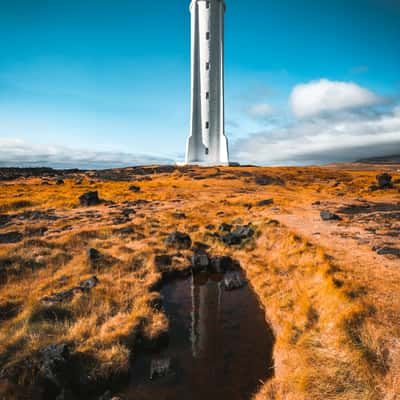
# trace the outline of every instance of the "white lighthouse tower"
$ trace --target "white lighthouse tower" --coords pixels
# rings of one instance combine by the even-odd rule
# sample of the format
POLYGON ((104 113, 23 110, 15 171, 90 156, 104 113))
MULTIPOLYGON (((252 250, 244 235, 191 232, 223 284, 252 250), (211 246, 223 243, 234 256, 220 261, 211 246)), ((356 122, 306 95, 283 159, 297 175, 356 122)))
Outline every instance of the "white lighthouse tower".
POLYGON ((192 0, 190 5, 191 19, 191 120, 190 135, 188 139, 185 164, 216 165, 229 165, 228 143, 224 130, 224 15, 226 7, 223 0, 192 0))

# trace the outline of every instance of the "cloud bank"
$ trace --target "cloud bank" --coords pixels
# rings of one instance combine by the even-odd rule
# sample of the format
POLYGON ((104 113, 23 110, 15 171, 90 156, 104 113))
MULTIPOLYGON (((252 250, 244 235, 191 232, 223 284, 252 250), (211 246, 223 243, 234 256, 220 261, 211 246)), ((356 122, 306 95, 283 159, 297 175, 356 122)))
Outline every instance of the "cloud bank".
POLYGON ((171 164, 175 161, 171 158, 166 158, 150 155, 123 153, 125 152, 102 152, 79 149, 74 149, 58 146, 37 146, 18 139, 0 139, 0 167, 44 167, 61 168, 102 169, 140 165, 153 164, 171 164))
POLYGON ((321 164, 335 162, 353 161, 360 158, 400 154, 400 107, 388 104, 386 99, 365 88, 352 83, 323 80, 298 85, 293 88, 289 101, 293 114, 296 118, 290 123, 282 123, 251 134, 247 137, 235 142, 232 149, 233 157, 239 162, 271 165, 294 164, 321 164))

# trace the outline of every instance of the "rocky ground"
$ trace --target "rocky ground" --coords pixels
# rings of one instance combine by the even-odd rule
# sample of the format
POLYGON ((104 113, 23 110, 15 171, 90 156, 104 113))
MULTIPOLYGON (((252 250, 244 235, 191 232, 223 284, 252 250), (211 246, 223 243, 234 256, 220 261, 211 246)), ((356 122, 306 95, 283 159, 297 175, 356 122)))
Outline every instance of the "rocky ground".
POLYGON ((323 167, 283 168, 231 167, 227 168, 165 167, 142 167, 103 171, 57 171, 49 169, 0 169, 0 332, 1 398, 7 399, 99 397, 106 400, 118 394, 108 390, 128 373, 130 362, 141 349, 162 346, 167 337, 168 325, 158 290, 166 279, 198 269, 217 269, 239 263, 265 308, 266 318, 272 325, 276 338, 274 353, 275 376, 254 396, 258 399, 399 399, 400 390, 400 164, 378 165, 361 163, 323 167))

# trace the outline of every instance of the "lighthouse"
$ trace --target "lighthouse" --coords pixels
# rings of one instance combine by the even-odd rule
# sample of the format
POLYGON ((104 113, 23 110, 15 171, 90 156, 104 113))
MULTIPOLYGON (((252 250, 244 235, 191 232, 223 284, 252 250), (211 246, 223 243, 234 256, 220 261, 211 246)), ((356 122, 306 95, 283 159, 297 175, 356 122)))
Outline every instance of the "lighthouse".
POLYGON ((224 16, 226 8, 224 0, 192 0, 190 5, 191 21, 191 114, 190 133, 187 143, 185 164, 214 165, 229 165, 228 142, 224 130, 224 16))

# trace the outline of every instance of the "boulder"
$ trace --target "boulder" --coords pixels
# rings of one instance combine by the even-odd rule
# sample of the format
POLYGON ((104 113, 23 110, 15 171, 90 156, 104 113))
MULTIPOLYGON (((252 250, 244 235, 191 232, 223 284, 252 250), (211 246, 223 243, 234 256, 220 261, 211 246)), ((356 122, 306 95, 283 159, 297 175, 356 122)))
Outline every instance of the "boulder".
POLYGON ((185 214, 183 213, 174 213, 172 216, 176 219, 183 220, 181 219, 185 219, 187 218, 185 214))
POLYGON ((222 283, 225 290, 230 291, 242 288, 243 287, 245 283, 243 279, 241 277, 239 273, 236 273, 225 276, 222 283))
POLYGON ((80 205, 85 207, 99 205, 101 202, 98 196, 98 192, 97 191, 93 191, 91 192, 87 192, 82 195, 79 197, 80 205))
POLYGON ((161 254, 163 255, 156 255, 154 258, 154 264, 156 267, 157 268, 161 268, 169 266, 173 265, 172 264, 172 258, 170 255, 166 254, 161 254))
POLYGON ((10 232, 1 234, 0 235, 0 244, 6 244, 17 243, 21 241, 22 241, 23 237, 22 233, 15 231, 10 232))
POLYGON ((240 236, 237 235, 232 233, 229 233, 222 236, 222 241, 227 245, 238 245, 240 244, 242 240, 240 236))
POLYGON ((192 243, 190 236, 185 233, 179 232, 175 232, 171 234, 164 240, 166 245, 180 249, 188 249, 191 247, 192 243))
POLYGON ((336 214, 332 213, 329 211, 324 210, 320 212, 320 216, 323 221, 330 221, 337 220, 341 220, 341 217, 336 214))
POLYGON ((239 236, 241 239, 245 239, 249 238, 253 236, 255 232, 253 227, 249 224, 247 225, 239 226, 235 228, 235 229, 232 233, 235 235, 239 236))
POLYGON ((165 376, 171 372, 171 362, 170 358, 166 358, 162 359, 155 359, 151 361, 150 370, 150 379, 152 380, 158 377, 162 377, 165 376))
POLYGON ((376 247, 372 249, 379 255, 391 255, 400 256, 400 249, 396 248, 388 247, 376 247))
POLYGON ((133 185, 129 187, 129 190, 132 192, 137 193, 141 191, 141 188, 138 186, 133 185))
POLYGON ((273 204, 274 203, 273 199, 264 199, 266 200, 262 200, 258 202, 257 201, 257 206, 268 206, 273 204))
POLYGON ((220 231, 223 232, 231 232, 232 228, 232 225, 226 223, 222 223, 219 228, 220 231))
POLYGON ((387 173, 382 173, 384 174, 377 175, 376 177, 378 184, 379 188, 384 189, 392 188, 393 187, 392 180, 392 176, 387 173))
POLYGON ((284 183, 282 179, 278 177, 274 177, 266 175, 260 175, 255 177, 255 184, 263 186, 272 185, 281 185, 284 183))
POLYGON ((96 276, 92 276, 92 277, 79 283, 77 288, 82 290, 85 291, 89 290, 95 287, 99 282, 98 278, 96 276))
POLYGON ((63 185, 64 184, 64 180, 60 179, 57 179, 56 181, 56 185, 63 185))
POLYGON ((209 264, 208 269, 209 267, 210 272, 221 273, 225 272, 226 271, 233 270, 239 267, 239 263, 228 256, 216 256, 211 258, 209 264))

